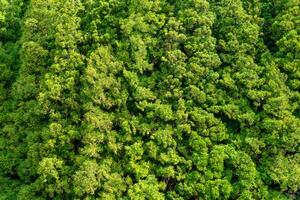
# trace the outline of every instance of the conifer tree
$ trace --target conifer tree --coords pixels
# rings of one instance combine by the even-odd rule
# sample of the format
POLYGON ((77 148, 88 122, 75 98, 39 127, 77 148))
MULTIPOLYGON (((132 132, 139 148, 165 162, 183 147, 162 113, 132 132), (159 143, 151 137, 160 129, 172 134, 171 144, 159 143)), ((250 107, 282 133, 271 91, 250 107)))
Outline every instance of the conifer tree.
POLYGON ((40 200, 47 199, 122 199, 126 200, 159 199, 201 199, 206 200, 229 199, 258 199, 293 200, 298 199, 300 182, 299 149, 300 138, 299 51, 299 1, 293 0, 75 0, 0 0, 0 199, 40 200))

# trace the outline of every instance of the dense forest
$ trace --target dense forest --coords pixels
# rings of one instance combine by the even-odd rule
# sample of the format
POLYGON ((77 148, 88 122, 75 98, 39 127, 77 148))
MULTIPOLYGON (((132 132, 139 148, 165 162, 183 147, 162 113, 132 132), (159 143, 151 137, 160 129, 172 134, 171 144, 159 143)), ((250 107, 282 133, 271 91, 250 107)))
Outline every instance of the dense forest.
POLYGON ((181 200, 224 200, 228 199, 251 200, 300 200, 300 0, 0 0, 0 200, 91 200, 95 199, 146 200, 176 199, 181 200))

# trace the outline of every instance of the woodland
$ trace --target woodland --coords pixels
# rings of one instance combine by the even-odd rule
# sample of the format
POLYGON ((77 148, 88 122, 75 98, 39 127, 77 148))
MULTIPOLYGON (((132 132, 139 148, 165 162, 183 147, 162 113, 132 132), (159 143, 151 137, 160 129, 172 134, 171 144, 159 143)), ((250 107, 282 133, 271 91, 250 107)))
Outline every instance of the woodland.
POLYGON ((0 200, 197 200, 300 200, 300 0, 0 0, 0 200))

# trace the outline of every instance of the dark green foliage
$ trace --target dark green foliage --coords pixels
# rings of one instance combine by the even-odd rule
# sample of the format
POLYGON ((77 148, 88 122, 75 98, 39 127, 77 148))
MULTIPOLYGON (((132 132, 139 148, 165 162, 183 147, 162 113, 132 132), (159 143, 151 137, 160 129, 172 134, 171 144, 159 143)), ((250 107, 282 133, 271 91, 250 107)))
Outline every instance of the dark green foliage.
POLYGON ((299 0, 135 0, 10 0, 0 0, 0 199, 40 200, 45 199, 137 199, 159 200, 164 199, 238 199, 242 200, 259 199, 298 199, 300 186, 300 73, 299 0))

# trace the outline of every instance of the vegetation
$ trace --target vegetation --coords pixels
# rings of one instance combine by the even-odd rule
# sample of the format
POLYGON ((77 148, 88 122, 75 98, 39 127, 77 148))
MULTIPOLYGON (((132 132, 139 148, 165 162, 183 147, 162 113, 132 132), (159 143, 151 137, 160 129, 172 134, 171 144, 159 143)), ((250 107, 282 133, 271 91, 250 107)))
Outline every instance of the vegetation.
POLYGON ((192 199, 286 200, 300 198, 300 12, 300 0, 84 0, 0 0, 0 200, 23 200, 64 199, 68 200, 117 199, 129 200, 192 199))

